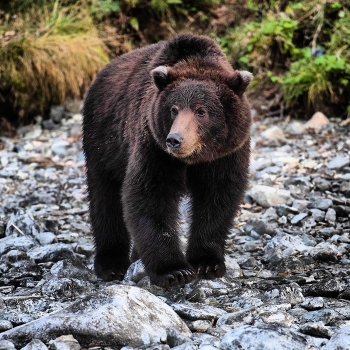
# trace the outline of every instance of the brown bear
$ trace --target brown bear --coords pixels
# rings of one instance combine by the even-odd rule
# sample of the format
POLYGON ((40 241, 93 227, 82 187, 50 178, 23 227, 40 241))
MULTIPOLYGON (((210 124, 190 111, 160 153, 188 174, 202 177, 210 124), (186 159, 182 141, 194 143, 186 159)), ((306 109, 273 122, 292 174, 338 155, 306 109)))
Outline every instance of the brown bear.
POLYGON ((140 257, 152 283, 165 287, 189 282, 198 276, 204 278, 222 277, 225 273, 224 250, 225 240, 243 197, 247 185, 250 150, 250 132, 251 120, 250 109, 244 93, 252 77, 250 73, 233 70, 219 46, 210 38, 186 34, 177 36, 167 42, 160 42, 124 55, 113 60, 99 73, 88 93, 83 110, 83 146, 86 158, 87 178, 91 222, 95 241, 96 253, 94 266, 96 274, 104 280, 122 279, 131 261, 140 257), (187 251, 185 255, 180 251, 178 233, 179 201, 186 193, 191 197, 191 223, 187 251), (130 259, 131 239, 134 247, 130 259))

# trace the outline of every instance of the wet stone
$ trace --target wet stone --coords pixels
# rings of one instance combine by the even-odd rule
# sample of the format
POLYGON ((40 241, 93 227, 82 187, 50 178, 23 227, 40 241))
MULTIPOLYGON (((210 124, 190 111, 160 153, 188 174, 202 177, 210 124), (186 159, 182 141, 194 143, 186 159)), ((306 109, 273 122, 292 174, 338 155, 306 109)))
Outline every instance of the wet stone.
POLYGON ((38 263, 46 262, 50 261, 55 262, 65 259, 74 260, 75 256, 72 246, 67 244, 61 243, 57 243, 39 247, 35 248, 28 251, 28 255, 38 263))
POLYGON ((304 218, 308 217, 308 214, 306 213, 302 213, 295 215, 291 221, 291 224, 295 225, 301 222, 304 218))
POLYGON ((339 170, 344 167, 345 167, 350 164, 350 158, 346 156, 337 156, 329 161, 326 166, 330 169, 333 170, 339 170))
POLYGON ((277 349, 296 350, 305 350, 306 344, 305 338, 298 334, 286 328, 271 324, 272 325, 244 326, 238 327, 228 332, 223 338, 220 343, 220 348, 224 350, 273 350, 277 349))
POLYGON ((333 297, 338 296, 341 290, 341 285, 338 279, 334 278, 330 278, 321 281, 310 286, 308 288, 306 291, 307 295, 312 296, 333 297))
POLYGON ((91 282, 97 282, 97 278, 93 271, 87 268, 81 261, 77 260, 72 260, 64 259, 59 261, 53 265, 50 271, 52 275, 58 278, 73 278, 91 282))
POLYGON ((172 348, 183 344, 191 341, 190 337, 183 334, 176 329, 174 328, 168 328, 166 332, 166 341, 168 345, 172 348))
POLYGON ((321 210, 317 209, 310 209, 310 212, 313 219, 317 222, 323 221, 325 217, 325 212, 321 210))
POLYGON ((13 328, 13 326, 11 322, 7 320, 0 319, 0 332, 4 332, 5 331, 13 328))
POLYGON ((41 341, 38 339, 34 339, 30 342, 24 347, 20 350, 46 350, 48 349, 46 345, 41 341))
POLYGON ((324 306, 324 299, 321 297, 306 297, 304 301, 304 302, 301 303, 300 306, 309 311, 322 309, 324 306))
POLYGON ((81 348, 80 344, 78 342, 72 335, 63 335, 49 342, 50 346, 50 350, 52 349, 55 350, 80 350, 81 348))
POLYGON ((185 318, 191 320, 210 320, 217 319, 222 315, 226 314, 226 311, 212 306, 197 303, 195 304, 185 303, 187 304, 172 304, 171 306, 176 313, 185 318))
POLYGON ((331 309, 323 309, 321 310, 317 310, 308 312, 301 316, 300 321, 303 325, 303 323, 312 322, 322 322, 326 325, 327 325, 331 323, 339 317, 335 311, 331 309))
POLYGON ((294 208, 300 212, 304 211, 307 207, 310 202, 306 200, 302 200, 298 199, 293 201, 292 206, 294 208))
POLYGON ((310 199, 310 203, 308 204, 308 208, 311 209, 317 209, 325 211, 326 210, 333 204, 332 200, 326 198, 318 197, 311 197, 310 199))
POLYGON ((236 328, 243 325, 249 325, 253 324, 256 312, 254 308, 251 309, 238 311, 232 313, 228 313, 220 317, 217 321, 216 326, 221 327, 228 326, 232 328, 236 328))
POLYGON ((313 322, 315 323, 309 322, 311 323, 306 323, 302 325, 299 329, 300 332, 306 334, 313 336, 328 338, 331 338, 333 332, 322 323, 324 322, 313 322))
POLYGON ((325 217, 325 221, 329 222, 330 223, 335 223, 336 219, 336 211, 334 209, 330 208, 329 208, 326 213, 325 217))
POLYGON ((268 312, 262 313, 259 315, 259 319, 260 319, 266 324, 275 324, 286 327, 290 327, 294 322, 295 321, 293 316, 288 313, 284 311, 279 311, 277 312, 268 312))
POLYGON ((350 325, 348 325, 335 331, 328 343, 321 349, 323 350, 340 350, 350 349, 350 325))
POLYGON ((15 346, 14 345, 11 341, 5 340, 0 340, 0 350, 16 350, 15 346))
POLYGON ((206 332, 212 325, 211 321, 207 320, 195 320, 197 321, 187 322, 187 325, 192 332, 206 332))

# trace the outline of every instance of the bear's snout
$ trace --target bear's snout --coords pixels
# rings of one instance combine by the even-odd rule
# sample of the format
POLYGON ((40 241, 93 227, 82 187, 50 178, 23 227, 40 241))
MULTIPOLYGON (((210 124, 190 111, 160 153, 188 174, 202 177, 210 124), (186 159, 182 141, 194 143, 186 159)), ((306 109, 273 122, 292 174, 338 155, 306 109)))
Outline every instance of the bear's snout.
POLYGON ((181 145, 184 139, 180 133, 172 133, 168 135, 166 141, 166 145, 169 149, 173 150, 178 149, 181 145))

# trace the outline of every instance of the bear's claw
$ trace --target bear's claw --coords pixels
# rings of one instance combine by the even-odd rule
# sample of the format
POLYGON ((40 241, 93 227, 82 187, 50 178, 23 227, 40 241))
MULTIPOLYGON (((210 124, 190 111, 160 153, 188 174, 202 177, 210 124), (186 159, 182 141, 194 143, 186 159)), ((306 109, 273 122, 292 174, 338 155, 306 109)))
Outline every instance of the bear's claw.
POLYGON ((191 269, 180 269, 182 270, 171 271, 173 272, 167 274, 161 275, 157 275, 152 278, 151 279, 151 283, 159 286, 167 290, 171 287, 173 286, 185 284, 190 282, 196 278, 196 273, 191 269))
POLYGON ((224 277, 226 270, 225 264, 219 263, 214 265, 215 264, 206 265, 208 264, 198 265, 197 268, 197 273, 200 278, 208 279, 212 279, 220 277, 224 277))

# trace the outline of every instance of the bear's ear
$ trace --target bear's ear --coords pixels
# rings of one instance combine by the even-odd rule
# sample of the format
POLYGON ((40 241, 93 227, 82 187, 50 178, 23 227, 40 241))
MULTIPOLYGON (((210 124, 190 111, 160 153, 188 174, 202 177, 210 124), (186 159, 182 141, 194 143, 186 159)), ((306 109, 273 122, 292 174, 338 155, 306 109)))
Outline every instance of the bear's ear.
POLYGON ((253 74, 247 71, 235 71, 229 78, 227 83, 230 88, 239 95, 242 95, 246 90, 246 89, 252 80, 253 78, 253 74))
POLYGON ((161 91, 168 85, 169 81, 169 69, 165 66, 159 66, 157 67, 151 71, 151 74, 153 78, 155 84, 160 91, 161 91))

